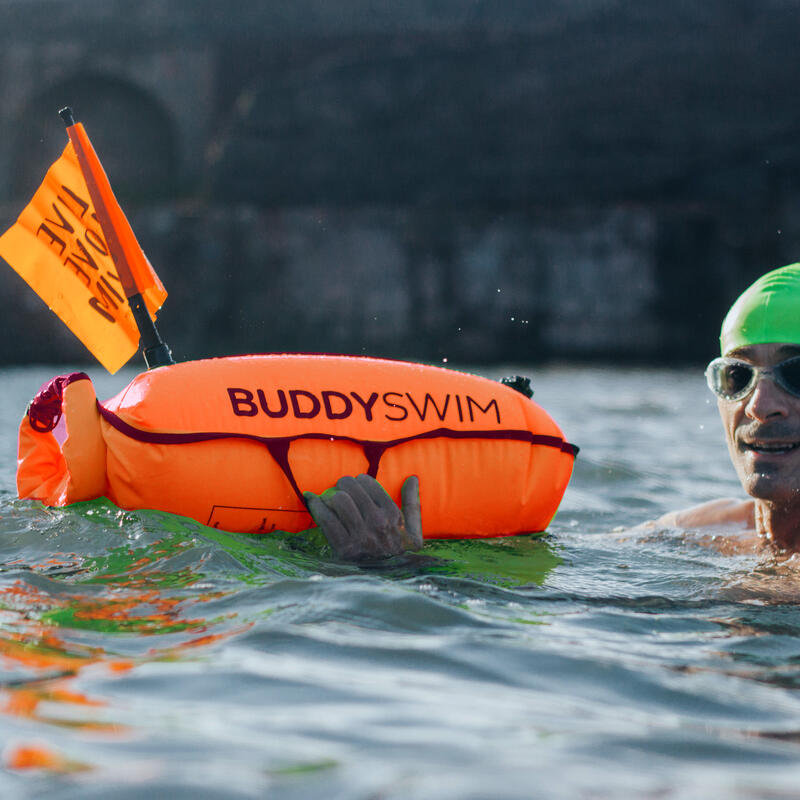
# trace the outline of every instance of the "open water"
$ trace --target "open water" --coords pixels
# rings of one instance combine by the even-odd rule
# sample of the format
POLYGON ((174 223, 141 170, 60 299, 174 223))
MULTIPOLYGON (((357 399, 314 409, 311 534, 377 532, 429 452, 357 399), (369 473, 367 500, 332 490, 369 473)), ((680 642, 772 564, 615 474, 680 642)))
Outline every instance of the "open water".
MULTIPOLYGON (((566 368, 527 370, 518 366, 490 374, 532 373, 537 399, 582 448, 570 488, 548 535, 427 545, 422 557, 400 558, 378 569, 333 563, 313 537, 255 537, 221 533, 184 519, 154 512, 122 512, 103 500, 56 511, 15 499, 14 464, 17 420, 41 382, 64 369, 3 369, 0 412, 0 796, 20 798, 513 798, 784 798, 800 794, 800 582, 793 567, 722 555, 695 538, 672 531, 624 533, 619 530, 691 503, 739 493, 701 372, 566 368)), ((94 377, 100 398, 113 395, 133 374, 94 377)))

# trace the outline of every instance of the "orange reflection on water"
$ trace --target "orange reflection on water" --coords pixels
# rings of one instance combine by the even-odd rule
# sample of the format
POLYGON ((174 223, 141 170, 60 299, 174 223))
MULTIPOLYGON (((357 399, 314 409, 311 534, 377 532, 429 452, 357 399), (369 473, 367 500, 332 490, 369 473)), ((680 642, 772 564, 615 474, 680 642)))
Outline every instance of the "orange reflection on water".
POLYGON ((24 770, 39 769, 59 773, 70 773, 83 771, 91 769, 91 765, 68 759, 46 744, 37 742, 10 744, 3 753, 3 764, 7 769, 16 770, 24 770))
MULTIPOLYGON (((89 667, 101 666, 113 674, 127 673, 145 661, 177 659, 188 650, 210 646, 250 628, 250 623, 216 633, 208 633, 208 622, 204 617, 182 615, 182 607, 218 597, 223 593, 209 593, 189 598, 168 596, 152 588, 134 592, 128 587, 114 586, 113 596, 77 593, 51 595, 19 579, 0 590, 0 603, 4 631, 0 628, 0 661, 6 673, 24 672, 19 679, 8 679, 0 690, 0 713, 46 724, 115 736, 128 731, 128 726, 97 719, 97 711, 108 706, 107 700, 74 689, 74 681, 89 667), (65 639, 71 629, 83 629, 110 635, 108 640, 119 634, 143 635, 184 633, 192 637, 165 648, 150 649, 141 659, 121 658, 100 647, 88 647, 65 639)), ((39 750, 22 745, 22 749, 4 757, 9 768, 74 769, 72 762, 42 756, 39 750)))
MULTIPOLYGON (((237 623, 235 612, 210 619, 196 613, 201 604, 226 596, 227 591, 190 591, 203 576, 190 566, 170 570, 169 559, 192 544, 176 537, 133 549, 128 544, 96 557, 80 557, 71 553, 58 553, 36 562, 6 562, 5 566, 25 569, 48 580, 43 589, 23 577, 0 587, 0 664, 6 677, 0 684, 0 714, 35 722, 46 735, 48 728, 68 729, 111 737, 130 735, 135 726, 115 722, 113 702, 85 688, 99 681, 128 673, 147 662, 180 660, 251 628, 253 623, 237 623), (140 655, 121 657, 113 651, 121 638, 140 655), (144 643, 152 636, 169 636, 167 646, 146 648, 144 643)), ((23 741, 6 747, 1 760, 7 768, 17 770, 37 769, 60 772, 89 769, 93 766, 73 761, 42 742, 23 741)))

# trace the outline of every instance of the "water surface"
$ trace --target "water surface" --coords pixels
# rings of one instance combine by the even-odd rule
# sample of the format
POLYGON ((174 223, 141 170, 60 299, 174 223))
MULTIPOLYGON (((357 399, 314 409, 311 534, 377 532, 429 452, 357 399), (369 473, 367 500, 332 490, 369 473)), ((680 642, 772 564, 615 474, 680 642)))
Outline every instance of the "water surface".
MULTIPOLYGON (((516 366, 486 374, 530 373, 537 398, 581 449, 572 483, 548 535, 497 540, 429 543, 421 554, 369 569, 334 563, 315 536, 254 537, 213 531, 191 521, 153 511, 125 512, 102 500, 57 510, 15 499, 14 464, 17 420, 40 383, 63 369, 3 369, 5 396, 0 412, 0 735, 3 749, 2 796, 23 798, 258 797, 300 798, 769 797, 795 796, 800 774, 800 633, 798 578, 792 564, 774 565, 749 557, 727 557, 676 531, 629 533, 620 531, 672 509, 740 492, 725 452, 722 432, 699 370, 528 369, 516 366)), ((133 375, 105 376, 93 373, 100 398, 115 394, 133 375)))

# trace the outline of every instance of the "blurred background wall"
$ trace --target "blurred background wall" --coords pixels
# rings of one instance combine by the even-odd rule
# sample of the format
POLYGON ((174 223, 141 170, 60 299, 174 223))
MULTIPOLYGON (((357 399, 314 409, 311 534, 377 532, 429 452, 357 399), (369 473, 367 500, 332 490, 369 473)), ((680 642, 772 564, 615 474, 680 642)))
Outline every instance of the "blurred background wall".
MULTIPOLYGON (((58 109, 69 104, 86 125, 141 243, 171 293, 158 324, 178 359, 241 352, 282 351, 347 352, 463 362, 587 359, 695 361, 714 355, 721 316, 735 295, 760 272, 800 258, 800 106, 796 99, 800 60, 800 6, 793 0, 712 0, 692 2, 589 0, 292 0, 1 0, 0 13, 0 222, 10 226, 66 143, 58 109)), ((87 359, 85 351, 9 268, 0 273, 4 329, 0 357, 4 363, 87 359)))

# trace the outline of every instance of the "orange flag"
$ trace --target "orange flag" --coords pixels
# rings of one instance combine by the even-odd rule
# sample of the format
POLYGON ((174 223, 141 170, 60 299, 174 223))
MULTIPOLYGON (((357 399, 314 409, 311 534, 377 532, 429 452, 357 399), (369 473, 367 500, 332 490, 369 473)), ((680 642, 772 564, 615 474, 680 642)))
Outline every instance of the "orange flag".
POLYGON ((67 145, 62 155, 49 169, 43 182, 16 222, 0 239, 0 254, 62 320, 109 372, 114 373, 138 350, 139 332, 125 296, 140 291, 152 318, 166 299, 167 293, 141 249, 112 191, 82 126, 73 125, 69 133, 77 135, 82 157, 90 162, 92 187, 87 186, 72 141, 67 145), (105 208, 98 214, 92 201, 98 191, 105 208), (118 271, 115 260, 119 263, 121 249, 124 263, 118 271))

